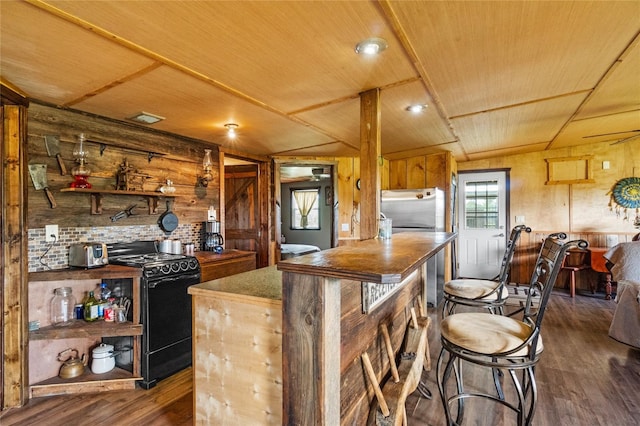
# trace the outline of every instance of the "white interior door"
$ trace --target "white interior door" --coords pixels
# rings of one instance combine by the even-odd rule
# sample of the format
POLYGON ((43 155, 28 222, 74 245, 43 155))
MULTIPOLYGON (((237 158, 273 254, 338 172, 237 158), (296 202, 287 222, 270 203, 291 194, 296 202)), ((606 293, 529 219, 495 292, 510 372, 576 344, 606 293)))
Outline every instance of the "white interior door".
POLYGON ((458 189, 458 221, 459 225, 458 244, 458 277, 492 278, 498 275, 509 232, 507 228, 507 175, 506 171, 492 171, 488 172, 460 173, 458 189))

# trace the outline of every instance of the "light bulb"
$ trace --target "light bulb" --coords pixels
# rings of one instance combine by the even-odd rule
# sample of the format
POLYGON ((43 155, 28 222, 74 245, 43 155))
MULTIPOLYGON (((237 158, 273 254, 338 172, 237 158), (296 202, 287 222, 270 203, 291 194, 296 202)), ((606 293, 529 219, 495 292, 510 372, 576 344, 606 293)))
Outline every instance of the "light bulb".
POLYGON ((237 135, 236 130, 238 127, 238 125, 233 123, 228 123, 224 125, 227 130, 227 136, 231 139, 235 139, 235 138, 237 135))
POLYGON ((423 111, 427 109, 427 105, 425 104, 415 104, 417 105, 412 105, 407 107, 406 110, 413 113, 418 113, 423 111))
POLYGON ((383 39, 374 37, 362 41, 356 45, 355 49, 356 53, 360 54, 369 55, 375 55, 384 51, 387 47, 387 42, 383 39))

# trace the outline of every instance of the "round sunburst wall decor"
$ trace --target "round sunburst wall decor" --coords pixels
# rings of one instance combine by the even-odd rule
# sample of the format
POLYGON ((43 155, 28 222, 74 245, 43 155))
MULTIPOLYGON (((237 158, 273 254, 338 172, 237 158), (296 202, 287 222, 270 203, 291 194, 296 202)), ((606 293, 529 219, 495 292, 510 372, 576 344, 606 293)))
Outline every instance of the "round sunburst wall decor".
POLYGON ((620 180, 615 183, 610 192, 610 197, 609 208, 614 209, 614 203, 617 216, 624 215, 623 220, 629 220, 629 209, 635 209, 635 218, 634 225, 636 226, 640 225, 640 218, 639 214, 640 206, 640 177, 628 177, 620 180))

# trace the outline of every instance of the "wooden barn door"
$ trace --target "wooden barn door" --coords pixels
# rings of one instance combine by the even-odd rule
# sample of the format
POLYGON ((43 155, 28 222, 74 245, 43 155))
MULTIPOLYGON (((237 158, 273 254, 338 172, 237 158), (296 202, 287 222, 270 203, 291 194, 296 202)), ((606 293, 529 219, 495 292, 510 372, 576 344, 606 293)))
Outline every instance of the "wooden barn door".
POLYGON ((257 266, 261 266, 260 243, 260 214, 258 172, 258 164, 252 165, 225 166, 224 180, 225 198, 225 248, 257 252, 257 266))

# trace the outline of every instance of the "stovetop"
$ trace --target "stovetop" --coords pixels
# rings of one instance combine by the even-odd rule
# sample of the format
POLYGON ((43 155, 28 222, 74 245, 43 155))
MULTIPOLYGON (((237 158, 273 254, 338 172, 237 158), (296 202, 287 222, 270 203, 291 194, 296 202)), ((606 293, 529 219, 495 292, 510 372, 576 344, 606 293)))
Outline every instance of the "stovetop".
POLYGON ((149 263, 174 261, 188 258, 189 256, 175 254, 161 253, 147 253, 143 254, 133 254, 118 256, 109 256, 113 264, 116 260, 120 264, 125 264, 131 266, 137 266, 139 267, 149 263))
POLYGON ((157 245, 155 241, 138 241, 130 243, 114 243, 106 245, 110 264, 115 264, 143 268, 143 276, 148 279, 159 278, 176 275, 199 273, 200 269, 199 263, 195 257, 179 254, 173 254, 157 252, 157 245))

